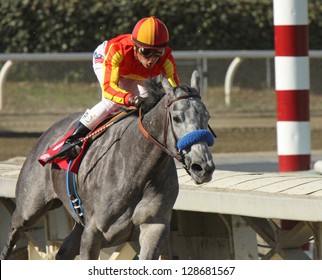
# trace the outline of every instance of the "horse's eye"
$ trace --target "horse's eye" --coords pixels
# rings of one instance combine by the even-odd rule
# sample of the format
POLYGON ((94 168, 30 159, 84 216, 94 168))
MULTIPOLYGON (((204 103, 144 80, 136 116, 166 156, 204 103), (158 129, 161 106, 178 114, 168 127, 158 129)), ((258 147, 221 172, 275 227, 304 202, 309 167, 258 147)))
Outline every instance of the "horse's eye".
POLYGON ((179 123, 183 122, 182 121, 182 118, 178 115, 177 115, 173 117, 174 122, 179 123))

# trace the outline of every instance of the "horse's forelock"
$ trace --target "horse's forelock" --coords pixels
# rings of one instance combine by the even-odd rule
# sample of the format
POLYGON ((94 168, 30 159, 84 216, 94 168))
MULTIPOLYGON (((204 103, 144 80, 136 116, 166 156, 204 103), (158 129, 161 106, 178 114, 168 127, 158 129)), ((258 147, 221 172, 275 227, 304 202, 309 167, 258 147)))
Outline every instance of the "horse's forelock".
POLYGON ((181 86, 177 87, 175 93, 179 95, 187 95, 191 97, 201 98, 200 97, 200 96, 197 90, 193 88, 186 85, 179 85, 181 86))
MULTIPOLYGON (((165 94, 165 91, 160 82, 158 82, 154 79, 150 79, 145 82, 145 86, 147 90, 149 96, 145 99, 143 108, 144 112, 145 113, 146 113, 152 109, 162 98, 165 94)), ((195 89, 183 84, 175 88, 175 95, 187 95, 191 97, 195 97, 200 98, 200 96, 196 89, 195 89)))

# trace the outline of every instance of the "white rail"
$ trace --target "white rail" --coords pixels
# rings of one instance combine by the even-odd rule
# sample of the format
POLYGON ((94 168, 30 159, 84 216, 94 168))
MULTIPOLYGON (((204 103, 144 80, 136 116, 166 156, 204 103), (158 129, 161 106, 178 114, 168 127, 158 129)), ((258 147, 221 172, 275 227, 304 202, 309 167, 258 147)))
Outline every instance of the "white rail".
MULTIPOLYGON (((174 56, 177 61, 192 60, 197 60, 202 72, 202 87, 204 92, 207 91, 208 80, 207 76, 208 68, 208 59, 225 59, 223 58, 233 59, 226 73, 225 82, 225 95, 226 105, 229 106, 230 102, 230 97, 232 90, 234 76, 240 64, 246 59, 274 58, 274 51, 269 50, 263 51, 243 51, 239 50, 233 51, 210 51, 199 50, 195 51, 173 51, 174 56)), ((27 53, 29 54, 20 53, 2 54, 0 56, 0 61, 6 61, 0 72, 0 110, 2 109, 3 103, 2 104, 3 96, 3 86, 7 75, 11 67, 15 62, 24 61, 90 61, 93 53, 27 53)), ((308 55, 312 58, 322 58, 322 51, 310 51, 308 55)))

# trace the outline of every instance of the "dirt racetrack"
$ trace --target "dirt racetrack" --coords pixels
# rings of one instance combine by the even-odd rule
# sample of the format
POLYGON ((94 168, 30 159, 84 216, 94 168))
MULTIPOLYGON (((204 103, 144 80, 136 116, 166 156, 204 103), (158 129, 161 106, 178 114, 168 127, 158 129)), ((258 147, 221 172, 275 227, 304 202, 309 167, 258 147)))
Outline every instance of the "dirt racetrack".
MULTIPOLYGON (((29 150, 36 142, 38 137, 56 121, 62 118, 67 112, 84 111, 92 105, 97 104, 97 83, 92 85, 73 83, 59 83, 7 82, 3 109, 0 113, 0 161, 16 156, 25 156, 29 150)), ((208 93, 202 97, 211 115, 210 124, 218 136, 212 149, 212 153, 276 152, 277 148, 276 141, 276 95, 275 90, 253 90, 235 87, 233 92, 231 105, 227 107, 225 103, 224 92, 222 87, 208 89, 208 93)), ((310 97, 311 131, 311 150, 322 150, 322 94, 311 92, 310 97)))
MULTIPOLYGON (((226 153, 259 152, 276 151, 276 120, 274 116, 262 117, 254 115, 238 114, 218 114, 211 119, 211 125, 218 137, 214 146, 211 152, 218 153, 226 153)), ((16 114, 0 114, 0 160, 4 160, 18 156, 25 156, 43 132, 51 126, 56 121, 63 117, 63 115, 26 114, 22 115, 16 114)), ((312 150, 322 150, 322 117, 315 117, 311 119, 311 144, 312 150)))

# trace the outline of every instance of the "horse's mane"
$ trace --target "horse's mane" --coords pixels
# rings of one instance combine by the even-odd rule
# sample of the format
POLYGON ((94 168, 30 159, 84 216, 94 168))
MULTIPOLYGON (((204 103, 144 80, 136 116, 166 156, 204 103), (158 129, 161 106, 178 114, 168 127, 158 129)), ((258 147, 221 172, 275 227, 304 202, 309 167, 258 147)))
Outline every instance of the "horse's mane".
POLYGON ((143 108, 144 113, 146 113, 156 106, 163 97, 165 94, 165 92, 162 86, 161 82, 157 82, 156 79, 150 79, 145 82, 145 86, 147 90, 148 94, 148 97, 144 99, 143 108))

